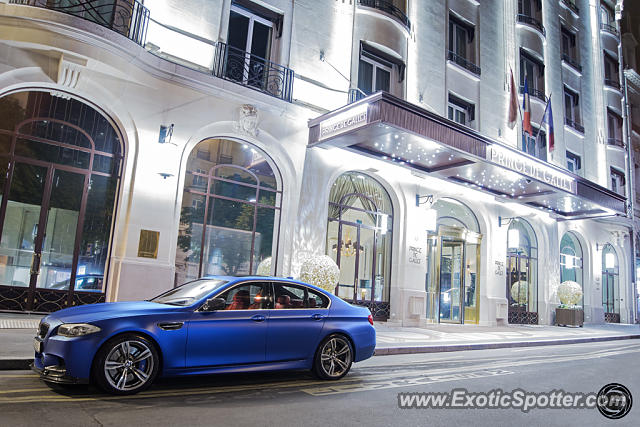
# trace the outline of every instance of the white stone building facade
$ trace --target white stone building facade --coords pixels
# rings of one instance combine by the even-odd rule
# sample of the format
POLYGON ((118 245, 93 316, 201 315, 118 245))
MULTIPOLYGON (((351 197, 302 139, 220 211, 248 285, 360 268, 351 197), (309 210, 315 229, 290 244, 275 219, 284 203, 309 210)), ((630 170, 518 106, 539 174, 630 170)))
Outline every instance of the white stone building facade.
POLYGON ((0 2, 0 102, 4 112, 19 108, 21 116, 0 126, 5 174, 0 212, 0 310, 47 311, 80 303, 148 298, 193 277, 208 274, 253 274, 268 257, 272 275, 296 276, 305 256, 328 254, 341 265, 339 296, 370 307, 378 319, 409 327, 441 322, 493 325, 508 323, 554 324, 560 280, 575 280, 582 286, 585 323, 637 321, 634 256, 628 155, 616 5, 606 0, 325 0, 199 0, 91 1, 57 2, 23 0, 0 2), (519 117, 513 130, 508 125, 511 70, 518 88, 528 81, 533 129, 541 134, 524 139, 519 117), (98 147, 102 138, 76 119, 78 104, 98 113, 111 125, 114 141, 110 154, 98 147), (114 195, 102 210, 90 208, 97 175, 109 180, 114 195), (65 199, 55 192, 65 172, 79 181, 78 198, 65 199), (94 142, 83 145, 53 131, 51 122, 75 130, 94 142), (110 172, 81 164, 82 153, 116 162, 110 172), (554 117, 554 148, 542 118, 549 98, 554 117), (43 144, 50 151, 21 150, 24 141, 43 144), (42 188, 35 199, 27 197, 23 187, 42 188), (102 214, 102 235, 90 228, 102 214), (83 5, 102 3, 91 13, 83 5), (501 161, 491 153, 502 153, 511 161, 501 161))

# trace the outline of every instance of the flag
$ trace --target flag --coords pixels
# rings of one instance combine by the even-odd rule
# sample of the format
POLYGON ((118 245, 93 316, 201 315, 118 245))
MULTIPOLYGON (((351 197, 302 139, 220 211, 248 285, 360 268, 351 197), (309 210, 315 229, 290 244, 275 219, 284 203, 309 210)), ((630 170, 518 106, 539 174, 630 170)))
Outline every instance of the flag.
POLYGON ((554 131, 552 111, 551 100, 550 96, 547 104, 547 108, 543 117, 543 123, 546 123, 548 136, 548 146, 549 152, 553 152, 555 147, 554 146, 554 131))
POLYGON ((515 126, 517 121, 518 109, 518 104, 516 88, 512 70, 510 70, 510 98, 508 116, 508 127, 512 130, 515 126))
POLYGON ((523 132, 527 132, 531 137, 533 132, 531 122, 531 118, 530 97, 529 95, 527 78, 525 75, 524 89, 523 94, 523 121, 522 125, 523 129, 523 132))

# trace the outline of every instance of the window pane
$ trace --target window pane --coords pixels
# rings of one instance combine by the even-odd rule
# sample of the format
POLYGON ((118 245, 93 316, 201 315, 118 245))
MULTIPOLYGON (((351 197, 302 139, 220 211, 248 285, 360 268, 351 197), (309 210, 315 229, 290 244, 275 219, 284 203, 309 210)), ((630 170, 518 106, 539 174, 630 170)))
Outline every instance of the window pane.
POLYGON ((75 244, 75 240, 84 186, 85 176, 80 174, 55 169, 47 215, 45 238, 43 243, 41 267, 36 286, 42 288, 69 289, 75 244))
POLYGON ((293 309, 316 308, 327 308, 329 301, 329 299, 323 295, 304 286, 288 285, 278 283, 274 283, 275 297, 275 309, 293 309))
MULTIPOLYGON (((113 211, 116 197, 117 181, 114 177, 91 175, 86 206, 81 243, 79 250, 79 258, 77 272, 77 277, 92 276, 102 285, 108 255, 109 241, 113 216, 113 211)), ((98 290, 97 285, 94 290, 98 290)))
POLYGON ((376 91, 380 91, 380 90, 389 92, 390 88, 390 72, 377 67, 376 72, 376 91))
POLYGON ((265 25, 259 22, 254 22, 251 49, 252 54, 265 59, 270 59, 271 35, 272 30, 270 26, 265 25))
POLYGON ((232 10, 230 13, 229 23, 228 44, 231 46, 246 52, 247 42, 248 38, 249 18, 242 15, 232 10))
POLYGON ((218 297, 226 300, 226 306, 225 310, 253 310, 269 308, 269 304, 267 292, 265 290, 265 286, 261 283, 252 283, 234 287, 218 297))
POLYGON ((360 60, 359 64, 358 77, 358 88, 367 94, 373 93, 373 65, 367 62, 360 60))

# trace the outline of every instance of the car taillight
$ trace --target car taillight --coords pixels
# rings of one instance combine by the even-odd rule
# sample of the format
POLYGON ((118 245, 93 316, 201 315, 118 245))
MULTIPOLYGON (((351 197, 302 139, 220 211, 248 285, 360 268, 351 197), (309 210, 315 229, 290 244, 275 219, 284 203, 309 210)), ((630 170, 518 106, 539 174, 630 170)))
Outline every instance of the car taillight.
POLYGON ((368 316, 368 320, 371 325, 373 325, 374 324, 372 315, 371 314, 368 316))

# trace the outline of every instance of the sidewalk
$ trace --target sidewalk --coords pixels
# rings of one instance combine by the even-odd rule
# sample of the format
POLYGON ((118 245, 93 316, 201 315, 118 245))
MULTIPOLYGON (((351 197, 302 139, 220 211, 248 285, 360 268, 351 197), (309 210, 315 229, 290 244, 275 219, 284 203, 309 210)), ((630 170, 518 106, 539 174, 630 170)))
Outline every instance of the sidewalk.
MULTIPOLYGON (((445 324, 431 325, 424 328, 392 327, 380 322, 375 324, 377 335, 376 356, 386 355, 457 351, 499 348, 553 345, 629 339, 640 339, 640 325, 610 324, 586 325, 582 328, 529 325, 514 325, 489 327, 470 325, 449 325, 445 324)), ((33 358, 32 342, 41 316, 4 313, 0 313, 0 370, 13 369, 26 369, 33 358)))

